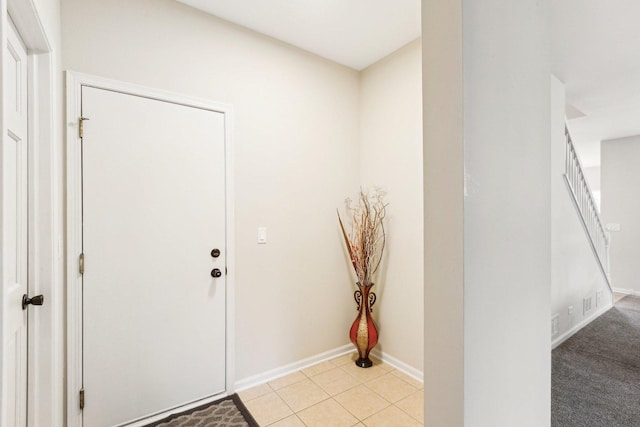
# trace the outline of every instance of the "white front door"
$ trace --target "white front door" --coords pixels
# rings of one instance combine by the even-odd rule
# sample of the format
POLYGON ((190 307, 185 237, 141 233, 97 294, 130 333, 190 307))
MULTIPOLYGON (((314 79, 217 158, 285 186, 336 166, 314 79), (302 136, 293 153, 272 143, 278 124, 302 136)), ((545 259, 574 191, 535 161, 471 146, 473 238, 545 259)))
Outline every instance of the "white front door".
POLYGON ((82 86, 82 108, 84 135, 82 141, 83 252, 84 256, 83 293, 83 383, 85 402, 83 413, 84 427, 96 427, 120 425, 223 392, 225 388, 225 147, 224 114, 217 112, 94 87, 82 86))
POLYGON ((28 253, 28 204, 28 184, 27 85, 27 52, 13 24, 9 22, 7 26, 7 46, 4 50, 5 76, 3 84, 3 102, 6 113, 7 133, 3 135, 2 148, 2 235, 2 275, 4 339, 3 348, 3 379, 2 426, 26 427, 27 381, 27 311, 22 308, 22 296, 28 293, 27 261, 28 253))

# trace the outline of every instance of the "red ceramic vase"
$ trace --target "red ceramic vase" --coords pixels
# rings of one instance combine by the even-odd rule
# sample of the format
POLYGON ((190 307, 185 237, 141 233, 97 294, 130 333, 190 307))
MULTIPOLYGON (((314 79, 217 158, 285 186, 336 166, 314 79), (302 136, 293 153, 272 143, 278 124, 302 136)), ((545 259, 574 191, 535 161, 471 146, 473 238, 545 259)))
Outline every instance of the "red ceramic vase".
POLYGON ((354 293, 354 298, 357 304, 358 315, 351 327, 350 332, 350 339, 358 351, 359 357, 354 363, 361 368, 367 368, 372 366, 372 362, 369 358, 369 354, 372 349, 378 342, 378 331, 371 315, 372 307, 376 300, 376 295, 371 290, 373 284, 366 286, 357 283, 358 289, 354 293))

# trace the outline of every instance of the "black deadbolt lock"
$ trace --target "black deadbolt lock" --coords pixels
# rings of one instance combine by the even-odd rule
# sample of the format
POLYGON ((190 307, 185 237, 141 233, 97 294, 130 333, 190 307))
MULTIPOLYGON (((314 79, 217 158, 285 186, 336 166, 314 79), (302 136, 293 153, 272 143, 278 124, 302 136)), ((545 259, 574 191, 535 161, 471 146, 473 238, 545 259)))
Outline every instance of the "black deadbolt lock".
POLYGON ((44 299, 43 295, 38 295, 31 298, 28 298, 28 294, 24 294, 22 300, 22 309, 25 310, 29 304, 33 305, 42 306, 44 301, 44 299))
POLYGON ((211 251, 211 255, 214 259, 215 258, 219 257, 221 253, 219 249, 214 249, 211 251))
POLYGON ((220 269, 216 268, 214 268, 211 272, 211 276, 215 278, 217 278, 221 277, 222 274, 220 269))

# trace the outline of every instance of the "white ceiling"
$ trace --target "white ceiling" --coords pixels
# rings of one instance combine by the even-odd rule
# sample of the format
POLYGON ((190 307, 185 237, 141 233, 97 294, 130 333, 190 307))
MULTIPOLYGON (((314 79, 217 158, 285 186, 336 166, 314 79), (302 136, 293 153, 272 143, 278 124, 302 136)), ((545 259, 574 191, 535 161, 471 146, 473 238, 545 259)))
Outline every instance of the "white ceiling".
POLYGON ((270 0, 177 0, 183 3, 237 24, 267 35, 357 70, 363 69, 420 36, 421 30, 421 0, 270 0))
POLYGON ((567 102, 586 116, 569 120, 569 129, 580 150, 585 166, 599 165, 600 161, 599 141, 640 134, 640 2, 636 0, 552 0, 552 72, 566 84, 567 102))

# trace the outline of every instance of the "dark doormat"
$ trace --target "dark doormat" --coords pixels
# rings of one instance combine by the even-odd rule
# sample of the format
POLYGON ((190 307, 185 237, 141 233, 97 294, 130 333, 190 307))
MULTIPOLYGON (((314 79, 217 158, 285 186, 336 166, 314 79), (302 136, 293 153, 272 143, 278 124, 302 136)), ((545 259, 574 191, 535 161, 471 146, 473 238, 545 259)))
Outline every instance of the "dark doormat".
POLYGON ((236 393, 232 395, 178 414, 174 414, 162 420, 147 425, 147 427, 254 427, 260 427, 240 399, 236 393))

